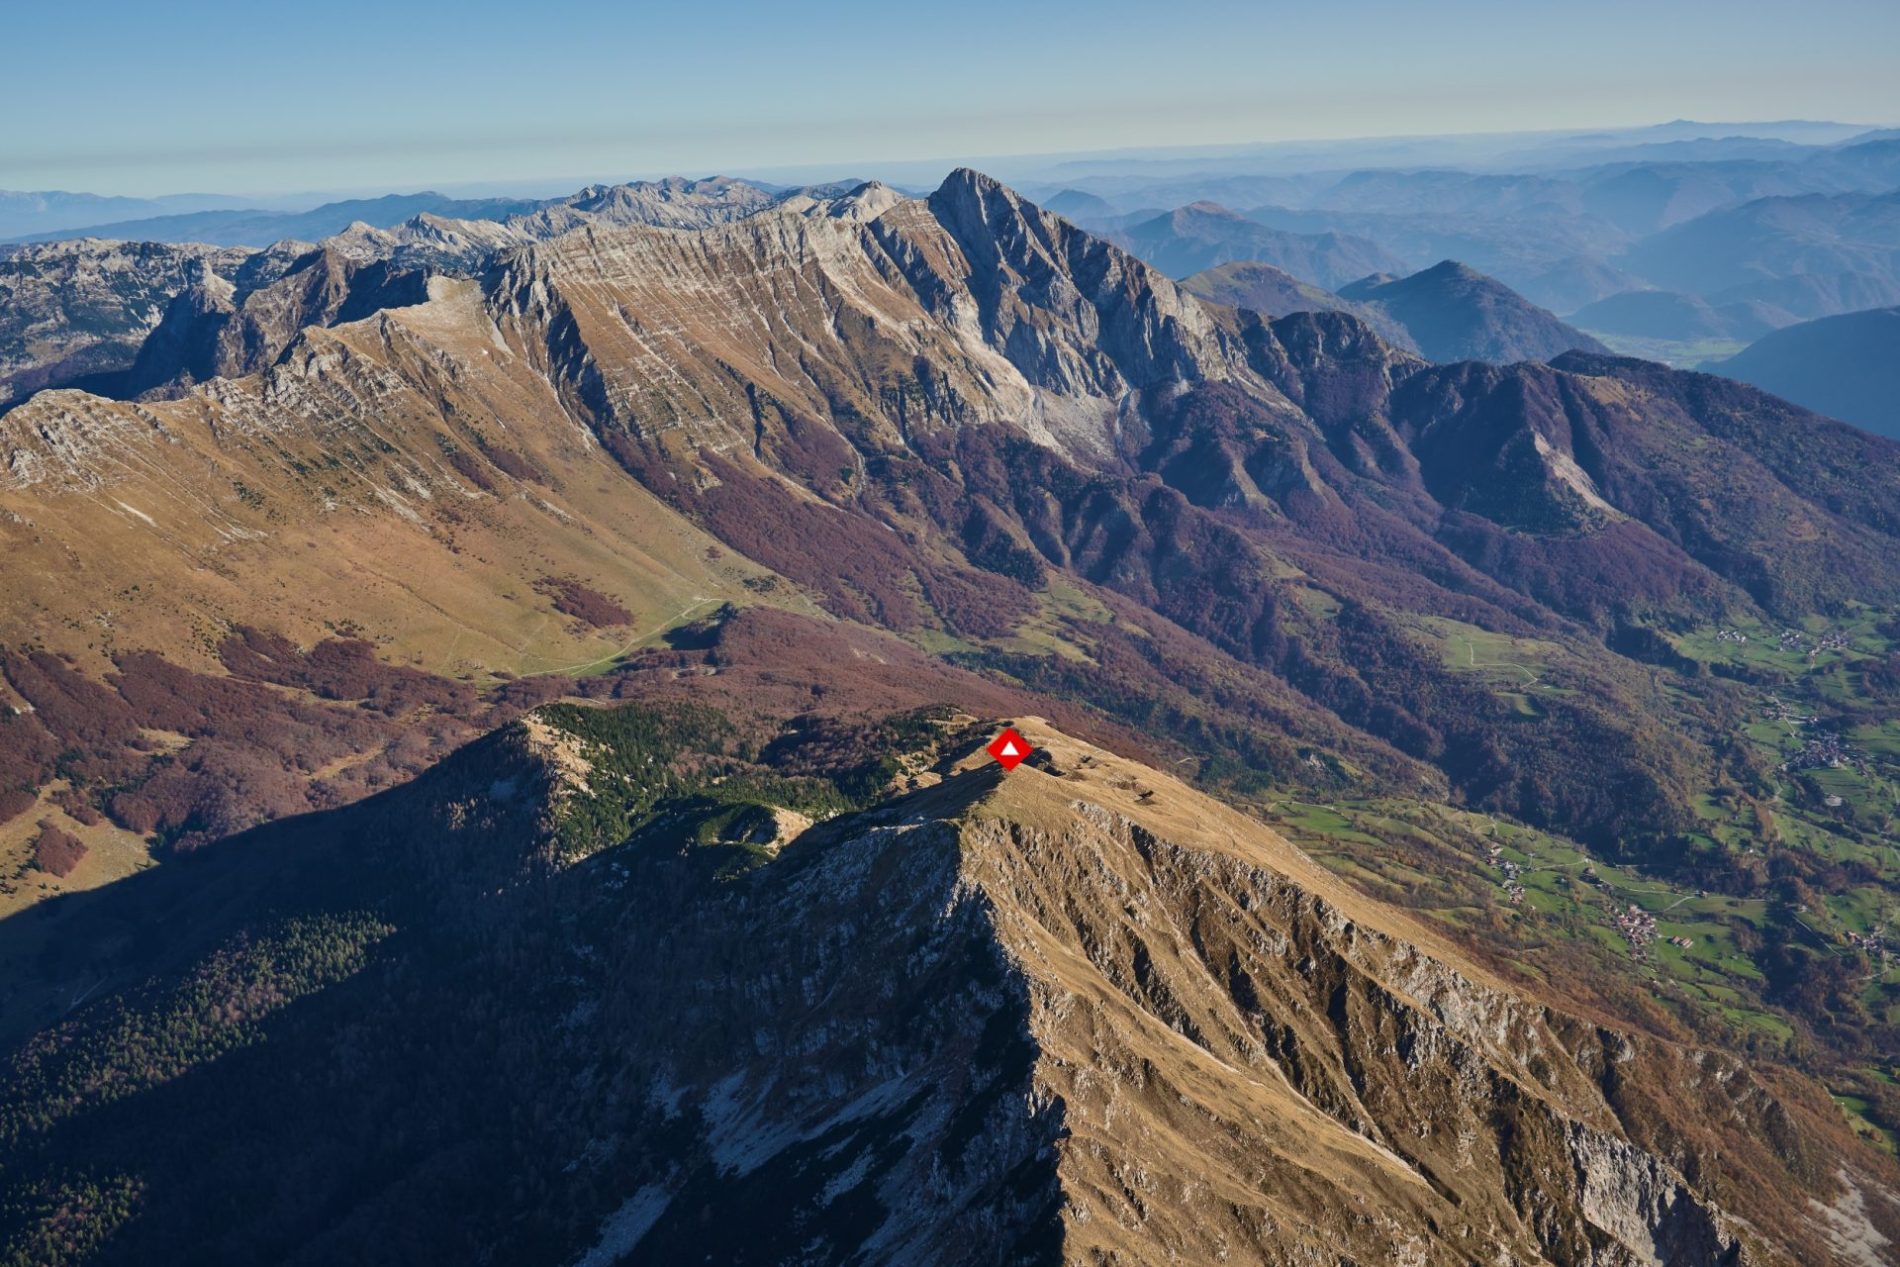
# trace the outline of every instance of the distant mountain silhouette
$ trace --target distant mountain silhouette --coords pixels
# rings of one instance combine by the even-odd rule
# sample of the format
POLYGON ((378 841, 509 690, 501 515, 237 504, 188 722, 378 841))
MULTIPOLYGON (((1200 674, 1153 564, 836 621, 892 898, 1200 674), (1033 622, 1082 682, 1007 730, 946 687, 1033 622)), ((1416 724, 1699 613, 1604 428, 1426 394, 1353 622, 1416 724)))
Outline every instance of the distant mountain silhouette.
POLYGON ((45 234, 108 221, 119 221, 220 209, 242 208, 245 204, 241 199, 215 194, 184 194, 147 198, 102 195, 81 192, 0 190, 0 240, 17 240, 33 234, 45 234))
POLYGON ((506 199, 457 199, 433 191, 331 202, 306 211, 212 210, 101 223, 36 234, 26 241, 55 241, 89 237, 115 241, 140 241, 262 247, 284 240, 314 241, 337 234, 356 222, 387 229, 421 214, 468 219, 499 219, 536 210, 546 205, 546 200, 506 199))
POLYGON ((1696 293, 1716 304, 1754 299, 1776 305, 1799 317, 1810 318, 1900 303, 1900 192, 1877 195, 1849 194, 1762 198, 1690 220, 1642 241, 1616 263, 1663 288, 1696 293))
POLYGON ((1269 228, 1217 204, 1203 202, 1189 205, 1121 230, 1111 238, 1170 277, 1182 278, 1224 264, 1253 260, 1270 264, 1302 280, 1331 289, 1369 273, 1394 272, 1404 268, 1404 263, 1371 240, 1333 232, 1307 234, 1269 228))
POLYGON ((1730 359, 1703 366, 1707 370, 1760 387, 1804 407, 1887 436, 1900 437, 1900 307, 1889 307, 1822 318, 1772 332, 1730 359))
POLYGON ((1426 358, 1440 363, 1473 360, 1505 364, 1528 360, 1547 360, 1568 351, 1605 352, 1603 344, 1533 304, 1503 284, 1456 261, 1448 260, 1408 277, 1371 276, 1341 288, 1340 296, 1377 310, 1402 326, 1426 358))

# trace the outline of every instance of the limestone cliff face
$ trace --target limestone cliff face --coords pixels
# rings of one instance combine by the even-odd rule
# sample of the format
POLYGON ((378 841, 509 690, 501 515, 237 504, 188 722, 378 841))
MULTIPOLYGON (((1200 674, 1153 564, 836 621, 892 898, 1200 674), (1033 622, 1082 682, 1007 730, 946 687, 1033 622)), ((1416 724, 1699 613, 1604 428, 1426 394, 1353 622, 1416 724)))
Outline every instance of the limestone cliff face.
POLYGON ((927 200, 908 200, 871 185, 836 199, 793 199, 771 210, 691 234, 651 228, 585 228, 507 257, 486 283, 491 308, 511 341, 541 357, 574 406, 597 424, 683 449, 754 450, 758 434, 804 424, 838 428, 866 447, 903 447, 910 432, 952 423, 1012 421, 1051 445, 1099 458, 1113 452, 1117 427, 1148 396, 1164 396, 1192 380, 1247 374, 1245 349, 1219 316, 1128 255, 1071 227, 976 173, 958 172, 927 200))

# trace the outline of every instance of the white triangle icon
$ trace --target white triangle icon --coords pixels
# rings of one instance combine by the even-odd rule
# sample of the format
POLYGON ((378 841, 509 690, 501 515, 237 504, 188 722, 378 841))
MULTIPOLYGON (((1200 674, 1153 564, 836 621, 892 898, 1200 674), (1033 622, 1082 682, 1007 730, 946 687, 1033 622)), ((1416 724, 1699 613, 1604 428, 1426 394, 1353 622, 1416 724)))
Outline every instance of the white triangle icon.
POLYGON ((1001 755, 1006 756, 1019 756, 1018 749, 1013 741, 1006 741, 1001 751, 1001 755))

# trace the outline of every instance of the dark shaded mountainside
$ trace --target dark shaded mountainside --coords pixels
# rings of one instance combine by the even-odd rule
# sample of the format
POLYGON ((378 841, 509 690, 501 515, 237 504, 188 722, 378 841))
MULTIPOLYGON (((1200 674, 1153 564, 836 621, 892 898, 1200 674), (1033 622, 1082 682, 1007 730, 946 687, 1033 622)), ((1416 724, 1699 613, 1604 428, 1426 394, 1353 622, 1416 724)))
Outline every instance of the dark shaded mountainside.
MULTIPOLYGON (((1161 775, 1012 801, 947 742, 909 766, 944 778, 939 802, 884 802, 912 722, 852 758, 798 765, 799 735, 825 717, 946 700, 982 717, 1052 715, 1127 751, 1129 732, 1206 788, 1259 805, 1270 794, 1445 801, 1587 844, 1601 857, 1793 907, 1834 885, 1883 886, 1878 805, 1827 811, 1860 873, 1817 845, 1775 852, 1772 875, 1708 827, 1709 811, 1823 815, 1738 738, 1766 679, 1715 670, 1686 651, 1711 628, 1847 619, 1900 607, 1900 447, 1740 385, 1620 358, 1429 366, 1347 313, 1280 318, 1204 303, 1119 249, 967 171, 924 200, 867 184, 686 229, 586 220, 465 276, 412 279, 399 242, 332 244, 274 282, 229 293, 205 282, 153 350, 196 378, 137 402, 47 391, 0 418, 8 716, 0 717, 0 770, 18 822, 49 814, 148 833, 171 861, 0 923, 33 965, 7 1015, 38 1032, 15 1054, 11 1136, 36 1168, 8 1171, 10 1253, 133 1262, 205 1235, 222 1175, 243 1176, 217 1261, 462 1245, 566 1262, 590 1228, 607 1248, 662 1260, 746 1213, 815 1236, 815 1261, 899 1261, 914 1244, 975 1261, 1298 1259, 1312 1226, 1365 1261, 1874 1262, 1895 1237, 1890 1178, 1812 1085, 1764 1052, 1762 1083, 1694 1045, 1727 1014, 1684 998, 1631 1003, 1618 975, 1511 987, 1569 999, 1558 1009, 1443 992, 1427 962, 1464 961, 1424 931, 1228 864, 1220 843, 1147 818, 1138 786, 1191 820, 1217 812, 1161 775), (314 1163, 281 1186, 262 1160, 297 1151, 230 1120, 267 1078, 259 1050, 211 1060, 269 1012, 313 1078, 284 1125, 437 1100, 430 1070, 494 1070, 360 1168, 314 1163), (382 799, 211 843, 301 808, 326 809, 431 768, 441 751, 556 695, 704 702, 743 715, 711 748, 668 730, 663 750, 542 734, 564 772, 541 801, 504 755, 529 729, 488 740, 382 799), (1269 1167, 1224 1129, 1258 1092, 1337 1144, 1319 1170, 1269 1167), (688 835, 753 860, 793 840, 737 887, 647 880, 688 835), (317 925, 265 860, 308 856, 336 895, 317 925), (655 1052, 652 1016, 705 1016, 705 1050, 655 1052), (1135 934, 1123 881, 1166 894, 1167 928, 1135 934), (177 1022, 216 1012, 209 1046, 166 1055, 177 1022), (1148 1145, 1174 1172, 1219 1180, 1180 1190, 1135 1172, 1148 1145), (523 988, 550 962, 610 993, 523 988), (230 1123, 216 1156, 176 1134, 182 1123, 230 1123), (728 972, 780 1027, 702 984, 728 972), (943 1238, 949 1213, 1016 1238, 943 1238), (321 760, 283 745, 292 723, 325 738, 321 760), (1392 1195, 1389 1213, 1354 1212, 1362 1182, 1392 1195), (918 1016, 887 1011, 902 962, 918 1016), (416 1209, 479 1209, 459 1230, 416 1209)), ((1879 974, 1759 936, 1745 984, 1771 980, 1777 1025, 1830 1060, 1866 1064, 1898 1038, 1879 974)), ((1855 726, 1889 722, 1899 679, 1890 652, 1830 658, 1855 726)), ((1459 937, 1522 967, 1546 935, 1496 911, 1462 912, 1459 937)))
POLYGON ((86 241, 17 250, 0 256, 0 411, 44 387, 72 385, 126 369, 176 296, 205 274, 230 277, 244 265, 249 253, 194 245, 177 246, 86 241))
POLYGON ((1224 264, 1190 275, 1181 281, 1182 288, 1202 298, 1231 307, 1247 309, 1275 319, 1301 312, 1341 311, 1351 313, 1373 328, 1385 342, 1400 350, 1415 353, 1419 350, 1404 326, 1378 308, 1360 304, 1295 278, 1291 273, 1269 264, 1249 261, 1224 264))
POLYGON ((1524 360, 1549 360, 1568 351, 1603 353, 1609 351, 1599 341, 1538 308, 1499 282, 1457 262, 1450 259, 1408 277, 1372 276, 1341 287, 1340 297, 1377 311, 1404 328, 1419 351, 1430 360, 1443 363, 1470 359, 1506 364, 1524 360))
POLYGON ((1772 332, 1730 359, 1706 365, 1708 370, 1757 386, 1816 411, 1889 437, 1900 437, 1900 308, 1892 307, 1823 318, 1772 332))

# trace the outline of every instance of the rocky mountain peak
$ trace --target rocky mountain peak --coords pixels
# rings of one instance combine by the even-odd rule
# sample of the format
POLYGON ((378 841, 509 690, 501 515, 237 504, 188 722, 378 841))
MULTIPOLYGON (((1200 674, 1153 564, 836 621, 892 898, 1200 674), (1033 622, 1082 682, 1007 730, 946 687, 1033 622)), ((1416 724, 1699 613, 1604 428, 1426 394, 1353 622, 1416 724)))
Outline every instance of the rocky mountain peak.
POLYGON ((928 203, 940 219, 953 226, 973 229, 977 226, 1002 224, 1020 218, 1025 203, 1015 192, 993 178, 971 168, 957 168, 948 175, 928 198, 928 203))

